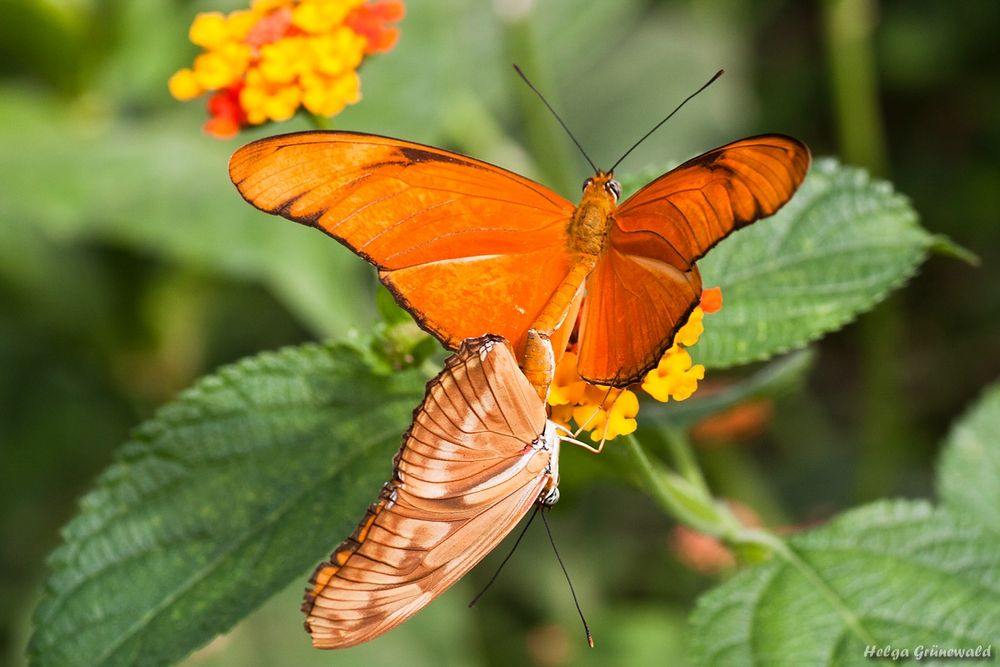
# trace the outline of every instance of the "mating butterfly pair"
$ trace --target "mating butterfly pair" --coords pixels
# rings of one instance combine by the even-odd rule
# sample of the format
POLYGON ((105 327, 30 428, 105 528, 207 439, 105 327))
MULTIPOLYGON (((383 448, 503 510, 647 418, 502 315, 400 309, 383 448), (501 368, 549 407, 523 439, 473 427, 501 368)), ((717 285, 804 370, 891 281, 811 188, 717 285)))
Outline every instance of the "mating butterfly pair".
POLYGON ((611 174, 599 171, 587 181, 578 207, 537 183, 492 165, 443 150, 390 138, 348 132, 308 132, 263 139, 239 149, 230 161, 230 175, 243 197, 256 207, 323 230, 375 265, 383 282, 420 325, 456 353, 430 385, 396 459, 395 475, 354 533, 314 575, 304 607, 315 646, 340 648, 369 640, 404 621, 459 578, 494 548, 536 502, 554 502, 559 440, 542 403, 555 365, 577 324, 578 371, 587 381, 621 387, 636 381, 654 367, 700 299, 702 284, 695 262, 732 231, 770 215, 787 202, 803 179, 810 163, 809 149, 795 139, 779 135, 754 136, 714 149, 657 178, 619 206, 620 187, 611 174))

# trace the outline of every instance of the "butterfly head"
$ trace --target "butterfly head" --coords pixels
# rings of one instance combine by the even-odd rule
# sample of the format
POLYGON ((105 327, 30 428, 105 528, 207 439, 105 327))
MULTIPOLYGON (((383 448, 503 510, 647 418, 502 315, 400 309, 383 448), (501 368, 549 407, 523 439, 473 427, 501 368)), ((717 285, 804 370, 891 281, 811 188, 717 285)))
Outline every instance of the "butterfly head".
POLYGON ((586 179, 583 185, 583 192, 586 198, 587 195, 593 196, 597 195, 610 196, 616 202, 620 198, 622 190, 621 185, 614 177, 612 172, 605 172, 598 170, 595 175, 586 179))

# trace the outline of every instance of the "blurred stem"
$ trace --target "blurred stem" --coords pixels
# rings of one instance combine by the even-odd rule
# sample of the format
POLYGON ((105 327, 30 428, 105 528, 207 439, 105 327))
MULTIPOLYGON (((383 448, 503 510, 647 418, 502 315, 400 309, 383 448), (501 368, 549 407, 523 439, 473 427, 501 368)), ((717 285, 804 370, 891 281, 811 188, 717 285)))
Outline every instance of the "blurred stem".
POLYGON ((827 0, 824 4, 827 49, 841 154, 847 161, 864 167, 877 176, 886 176, 886 147, 878 99, 878 85, 872 36, 878 8, 876 0, 827 0))
POLYGON ((701 532, 730 541, 743 530, 743 526, 724 504, 718 502, 704 489, 655 463, 647 454, 637 438, 629 434, 625 439, 625 450, 629 460, 645 487, 668 514, 683 523, 701 532))
MULTIPOLYGON (((878 99, 878 81, 872 36, 878 12, 877 0, 827 0, 824 4, 827 51, 841 154, 845 162, 862 166, 877 176, 887 176, 886 143, 878 99)), ((861 341, 862 405, 861 448, 857 494, 862 501, 888 494, 906 453, 906 423, 898 364, 894 363, 902 346, 902 309, 898 298, 893 297, 859 321, 861 341)))
POLYGON ((710 492, 690 442, 684 431, 673 428, 668 428, 663 430, 666 442, 675 466, 684 478, 707 496, 710 492))
POLYGON ((308 116, 313 126, 318 130, 327 130, 331 128, 331 122, 329 118, 315 114, 309 113, 308 116))
MULTIPOLYGON (((513 89, 525 128, 529 151, 536 162, 544 180, 557 191, 576 194, 578 186, 573 174, 568 144, 553 133, 562 133, 557 121, 534 94, 516 75, 511 68, 510 75, 514 85, 513 89)), ((539 56, 530 11, 522 15, 507 18, 505 34, 508 50, 513 63, 521 67, 537 89, 543 93, 554 108, 559 109, 554 89, 539 56)))

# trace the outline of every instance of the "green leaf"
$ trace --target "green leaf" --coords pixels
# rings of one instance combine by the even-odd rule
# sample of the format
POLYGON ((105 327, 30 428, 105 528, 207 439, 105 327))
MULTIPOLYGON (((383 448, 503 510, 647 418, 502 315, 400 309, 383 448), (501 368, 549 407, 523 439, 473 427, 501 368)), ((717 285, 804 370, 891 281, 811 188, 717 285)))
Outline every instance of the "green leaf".
POLYGON ((357 352, 344 346, 310 345, 248 359, 206 378, 143 425, 81 504, 80 514, 63 530, 63 543, 51 556, 52 573, 35 617, 35 631, 29 650, 35 665, 89 665, 163 664, 175 661, 229 627, 273 594, 307 572, 351 532, 391 472, 391 458, 419 398, 424 379, 416 369, 381 377, 360 361, 357 352))
POLYGON ((967 415, 954 426, 945 444, 938 471, 938 484, 939 492, 945 504, 958 514, 973 517, 994 531, 1000 534, 1000 384, 993 384, 967 415))
POLYGON ((786 555, 743 572, 701 598, 692 619, 694 633, 693 650, 699 663, 709 665, 871 665, 864 655, 865 646, 907 648, 912 651, 917 645, 962 648, 1000 644, 1000 538, 978 524, 924 502, 882 501, 848 512, 823 527, 790 538, 786 555))
POLYGON ((875 305, 914 274, 934 239, 917 224, 917 216, 906 198, 894 192, 889 184, 872 180, 861 170, 841 166, 831 159, 817 160, 800 189, 790 202, 773 217, 732 234, 699 263, 705 286, 721 286, 724 303, 722 310, 705 318, 705 332, 696 348, 695 361, 711 367, 726 367, 763 359, 800 346, 842 326, 875 305))

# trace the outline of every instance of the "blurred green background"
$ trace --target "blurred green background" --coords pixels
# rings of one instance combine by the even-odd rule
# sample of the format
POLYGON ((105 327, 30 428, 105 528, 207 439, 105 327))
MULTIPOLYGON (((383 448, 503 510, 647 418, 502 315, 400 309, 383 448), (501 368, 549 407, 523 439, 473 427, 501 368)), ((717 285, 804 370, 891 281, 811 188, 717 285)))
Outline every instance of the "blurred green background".
MULTIPOLYGON (((459 150, 538 178, 574 200, 589 169, 509 66, 517 61, 547 95, 597 163, 606 166, 720 66, 728 73, 629 157, 619 172, 672 163, 740 136, 769 131, 792 134, 821 154, 869 168, 911 197, 926 229, 948 235, 983 258, 980 268, 934 257, 905 289, 853 326, 823 340, 807 385, 773 405, 770 420, 750 438, 728 436, 699 452, 719 494, 745 501, 773 526, 807 524, 874 496, 927 495, 935 445, 964 406, 1000 374, 1000 159, 1000 51, 996 47, 1000 5, 992 0, 871 2, 711 1, 411 0, 396 51, 367 61, 362 71, 364 100, 334 120, 334 126, 392 135, 459 150)), ((339 245, 311 230, 257 213, 241 201, 225 175, 228 154, 251 137, 306 128, 300 120, 225 142, 202 135, 203 103, 177 103, 167 94, 166 79, 197 53, 185 36, 195 12, 239 7, 235 2, 8 0, 0 2, 0 533, 0 663, 21 664, 45 561, 80 497, 133 427, 201 374, 256 351, 369 329, 374 319, 374 272, 339 245)), ((297 608, 304 577, 239 627, 189 659, 189 665, 366 664, 488 665, 635 664, 684 664, 684 620, 698 594, 716 581, 709 556, 678 549, 673 526, 642 496, 602 473, 600 460, 571 450, 563 460, 563 499, 552 516, 559 543, 598 642, 597 652, 586 650, 568 592, 540 531, 533 531, 498 584, 472 612, 464 604, 489 577, 498 555, 401 629, 368 646, 334 654, 311 651, 297 608)))

